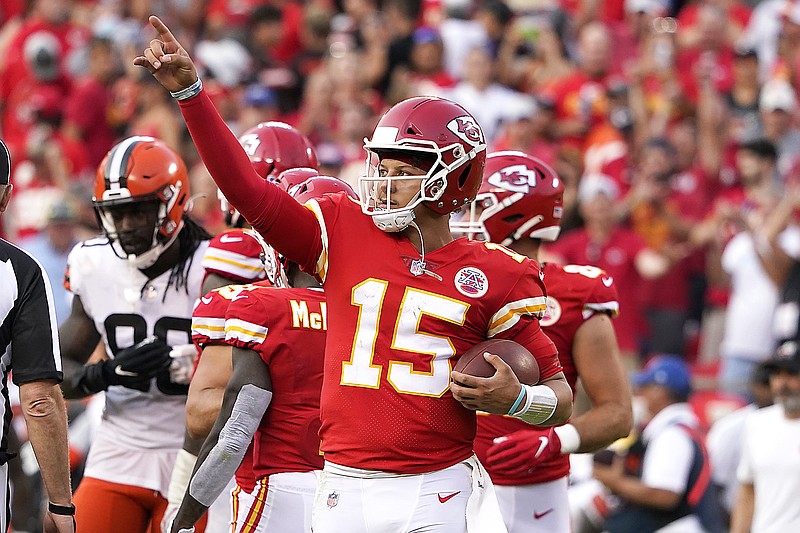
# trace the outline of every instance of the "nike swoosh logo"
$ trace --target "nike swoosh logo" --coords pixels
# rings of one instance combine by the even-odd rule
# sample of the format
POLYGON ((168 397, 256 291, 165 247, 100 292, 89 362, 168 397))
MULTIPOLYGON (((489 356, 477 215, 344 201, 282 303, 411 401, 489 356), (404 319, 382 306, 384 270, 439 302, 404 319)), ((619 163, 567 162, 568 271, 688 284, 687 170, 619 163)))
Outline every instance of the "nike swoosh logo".
POLYGON ((121 366, 117 366, 114 370, 115 374, 125 377, 136 377, 139 375, 136 373, 123 370, 121 366))
POLYGON ((206 305, 209 305, 212 301, 213 300, 212 297, 205 297, 205 296, 200 298, 201 302, 206 305))
POLYGON ((457 495, 462 491, 458 491, 444 496, 440 493, 437 494, 440 503, 444 503, 456 496, 457 495))
POLYGON ((246 294, 242 294, 244 295, 238 295, 236 296, 231 300, 232 302, 237 300, 240 299, 246 298, 249 296, 246 294))
POLYGON ((220 236, 219 241, 223 243, 229 243, 240 242, 244 239, 241 237, 235 237, 227 235, 228 234, 224 234, 220 236))
POLYGON ((534 519, 538 520, 547 515, 551 513, 555 509, 551 508, 541 513, 534 511, 534 519))
POLYGON ((537 459, 547 446, 549 442, 549 438, 544 436, 540 436, 539 438, 540 442, 539 448, 536 453, 534 457, 537 457, 537 459))
POLYGON ((613 278, 611 277, 602 277, 601 280, 603 284, 607 287, 610 287, 613 283, 613 278))

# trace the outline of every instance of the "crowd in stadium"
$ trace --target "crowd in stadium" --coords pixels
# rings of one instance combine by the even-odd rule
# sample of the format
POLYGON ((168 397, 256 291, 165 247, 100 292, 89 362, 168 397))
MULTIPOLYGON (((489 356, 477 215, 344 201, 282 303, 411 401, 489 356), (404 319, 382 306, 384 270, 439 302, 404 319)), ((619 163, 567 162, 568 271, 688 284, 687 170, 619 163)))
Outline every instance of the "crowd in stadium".
MULTIPOLYGON (((430 95, 456 102, 477 125, 487 167, 476 205, 453 197, 451 226, 454 236, 479 237, 542 263, 543 285, 530 284, 543 303, 538 322, 568 360, 548 367, 536 352, 544 378, 572 386, 575 402, 569 431, 525 426, 543 421, 524 414, 535 393, 524 388, 508 413, 523 420, 506 431, 479 418, 475 450, 494 481, 508 532, 557 531, 774 532, 800 531, 800 486, 800 217, 800 0, 0 0, 0 137, 8 147, 13 198, 0 222, 0 236, 32 254, 49 274, 65 360, 98 365, 110 352, 119 362, 91 373, 64 365, 64 392, 69 400, 72 482, 77 491, 93 440, 127 442, 114 424, 125 422, 129 398, 92 393, 143 386, 120 378, 127 348, 102 331, 105 297, 129 266, 108 267, 78 243, 116 235, 135 213, 112 214, 116 190, 126 188, 126 165, 142 165, 152 144, 170 166, 171 183, 187 180, 177 202, 167 203, 173 225, 153 260, 123 241, 114 254, 145 257, 136 264, 144 282, 111 317, 148 317, 134 302, 151 299, 162 313, 191 319, 195 299, 228 283, 266 282, 276 287, 305 287, 327 281, 328 262, 371 261, 380 248, 327 253, 329 242, 347 219, 322 193, 391 202, 376 193, 384 176, 439 164, 419 155, 400 157, 381 137, 406 99, 430 95), (310 207, 297 232, 321 223, 322 241, 282 235, 250 204, 236 157, 219 155, 230 144, 201 115, 213 107, 244 148, 258 173, 310 207), (544 200, 556 230, 530 233, 548 214, 515 233, 495 234, 487 221, 494 204, 481 203, 494 171, 502 175, 512 166, 555 186, 544 200), (563 344, 547 329, 569 313, 561 282, 578 292, 570 275, 593 279, 581 311, 586 325, 595 314, 612 320, 563 344), (260 171, 256 155, 266 121, 286 123, 293 140, 277 136, 269 170, 260 171), (184 48, 201 83, 180 85, 158 52, 179 56, 169 38, 184 48), (560 443, 515 472, 501 452, 535 448, 560 443), (255 253, 236 257, 226 238, 250 242, 255 253), (260 261, 257 276, 230 270, 230 263, 260 261), (287 146, 299 147, 309 158, 290 163, 287 146), (567 503, 546 494, 561 481, 567 503), (239 217, 259 231, 231 230, 239 217), (536 477, 541 463, 559 475, 536 477), (291 174, 292 167, 316 167, 311 174, 291 174), (617 456, 593 453, 613 443, 617 456), (508 496, 508 487, 541 488, 508 496), (569 484, 567 454, 575 452, 569 484), (483 226, 468 225, 483 210, 483 226), (571 265, 551 275, 550 264, 571 265), (153 280, 170 271, 163 287, 153 280)), ((86 505, 110 483, 153 490, 152 532, 211 507, 205 532, 218 533, 211 512, 224 486, 192 492, 189 478, 214 468, 215 449, 229 434, 224 417, 245 419, 233 394, 194 430, 189 418, 200 406, 190 395, 186 410, 155 418, 176 434, 149 440, 127 462, 96 454, 77 504, 79 532, 82 518, 93 532, 108 520, 86 505), (149 461, 147 453, 178 439, 147 475, 160 478, 158 488, 115 473, 149 461), (177 452, 185 477, 177 496, 169 484, 177 452)), ((14 419, 23 457, 8 464, 13 483, 12 532, 41 529, 38 502, 43 496, 21 418, 14 419)), ((241 306, 216 309, 204 299, 195 311, 192 332, 205 361, 212 361, 215 327, 277 328, 241 306)), ((421 257, 410 261, 411 274, 428 281, 442 274, 427 270, 426 245, 438 220, 383 221, 372 220, 383 232, 408 232, 421 257)), ((219 367, 196 367, 220 403, 229 376, 247 390, 270 388, 233 364, 229 350, 219 367)), ((359 324, 351 364, 355 367, 364 314, 384 282, 372 278, 353 289, 349 320, 359 324)), ((142 349, 171 355, 172 384, 186 388, 196 352, 177 370, 175 343, 162 332, 173 351, 150 346, 142 349)), ((320 493, 328 510, 348 510, 346 484, 320 493)), ((266 484, 243 482, 238 471, 233 491, 250 492, 252 510, 266 484)), ((258 343, 238 330, 232 352, 262 353, 258 343)), ((342 384, 372 387, 367 376, 339 368, 342 384)), ((474 410, 461 389, 417 392, 415 382, 408 394, 446 394, 474 410)), ((552 384, 551 427, 568 399, 552 384)), ((344 440, 330 440, 330 456, 350 460, 344 440)), ((277 521, 246 527, 240 531, 290 531, 277 521)), ((394 332, 390 349, 412 351, 417 345, 394 332)), ((375 461, 359 468, 400 472, 391 461, 375 461)), ((470 129, 452 130, 471 157, 470 129)), ((274 407, 284 398, 270 394, 249 401, 274 407)), ((316 514, 315 531, 349 531, 328 525, 316 514)), ((437 489, 440 503, 463 489, 437 489)), ((146 430, 133 416, 131 439, 146 430)), ((409 298, 401 295, 398 330, 409 298)), ((256 458, 252 472, 271 471, 256 458)), ((354 221, 352 239, 366 235, 354 221)), ((419 309, 442 302, 419 299, 419 309)), ((136 166, 144 186, 150 174, 136 166)), ((426 118, 416 118, 423 138, 426 118)), ((263 309, 282 305, 266 298, 263 309)))

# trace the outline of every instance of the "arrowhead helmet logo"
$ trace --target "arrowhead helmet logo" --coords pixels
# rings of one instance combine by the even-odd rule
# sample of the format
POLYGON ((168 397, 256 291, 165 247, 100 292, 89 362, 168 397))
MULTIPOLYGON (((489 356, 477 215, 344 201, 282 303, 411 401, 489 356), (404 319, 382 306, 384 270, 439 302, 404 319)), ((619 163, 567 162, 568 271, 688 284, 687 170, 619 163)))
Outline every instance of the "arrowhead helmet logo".
POLYGON ((482 130, 474 118, 468 115, 464 115, 453 119, 447 124, 447 128, 456 135, 470 145, 474 147, 485 143, 482 130))
POLYGON ((529 169, 524 165, 513 165, 499 170, 491 175, 488 179, 488 183, 496 187, 512 192, 528 194, 532 188, 536 187, 537 176, 535 171, 529 169))

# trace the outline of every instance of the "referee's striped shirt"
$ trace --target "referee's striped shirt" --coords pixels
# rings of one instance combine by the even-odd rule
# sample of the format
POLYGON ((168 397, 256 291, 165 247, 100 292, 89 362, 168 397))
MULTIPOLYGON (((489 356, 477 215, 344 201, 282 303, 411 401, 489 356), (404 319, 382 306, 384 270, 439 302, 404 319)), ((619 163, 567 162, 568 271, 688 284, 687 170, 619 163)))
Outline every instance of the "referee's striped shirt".
POLYGON ((2 397, 0 408, 3 423, 0 438, 0 465, 7 461, 7 438, 11 415, 8 387, 8 377, 11 372, 13 382, 17 385, 36 380, 51 379, 60 382, 63 378, 56 320, 52 292, 49 280, 41 264, 26 252, 0 238, 0 355, 0 390, 2 397))

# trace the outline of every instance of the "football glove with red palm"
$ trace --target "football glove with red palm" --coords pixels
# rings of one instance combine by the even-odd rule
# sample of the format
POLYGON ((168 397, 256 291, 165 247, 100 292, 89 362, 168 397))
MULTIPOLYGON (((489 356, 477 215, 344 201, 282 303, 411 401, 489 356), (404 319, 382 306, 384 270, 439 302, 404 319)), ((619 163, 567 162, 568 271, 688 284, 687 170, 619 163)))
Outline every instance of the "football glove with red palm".
POLYGON ((561 454, 562 442, 553 427, 548 428, 536 428, 520 430, 505 436, 496 438, 493 445, 487 450, 487 465, 491 471, 511 476, 528 474, 538 465, 561 454))

